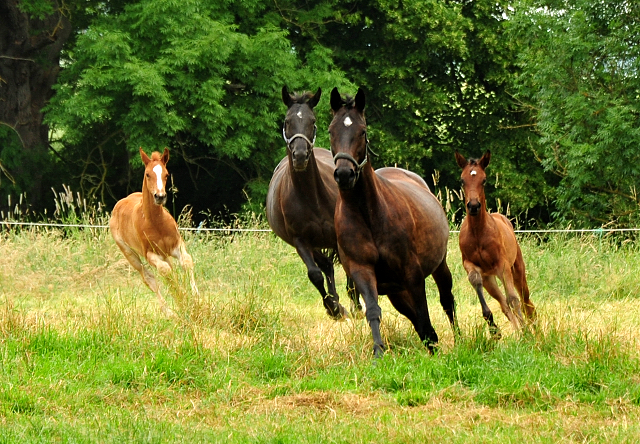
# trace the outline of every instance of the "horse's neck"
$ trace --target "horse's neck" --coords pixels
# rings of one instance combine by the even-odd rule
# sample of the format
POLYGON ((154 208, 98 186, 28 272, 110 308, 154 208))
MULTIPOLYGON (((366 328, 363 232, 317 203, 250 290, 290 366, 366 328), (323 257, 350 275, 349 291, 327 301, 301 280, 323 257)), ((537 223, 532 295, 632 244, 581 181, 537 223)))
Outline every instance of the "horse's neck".
POLYGON ((475 236, 480 236, 484 233, 486 229, 495 224, 495 222, 486 208, 486 203, 483 203, 480 211, 477 216, 467 216, 467 218, 470 230, 475 236))
POLYGON ((289 169, 293 186, 308 195, 311 194, 321 194, 326 192, 324 182, 323 182, 313 151, 309 159, 307 167, 305 171, 294 171, 291 155, 289 153, 289 169))
POLYGON ((155 205, 154 199, 152 195, 149 191, 146 186, 146 177, 143 185, 142 198, 142 209, 144 218, 148 221, 153 221, 162 219, 164 215, 164 209, 162 205, 155 205))
POLYGON ((360 177, 353 189, 341 192, 343 200, 349 205, 356 208, 369 225, 372 223, 369 217, 373 214, 379 214, 377 210, 381 205, 382 193, 380 193, 380 183, 382 179, 376 174, 370 163, 367 163, 361 172, 360 177))

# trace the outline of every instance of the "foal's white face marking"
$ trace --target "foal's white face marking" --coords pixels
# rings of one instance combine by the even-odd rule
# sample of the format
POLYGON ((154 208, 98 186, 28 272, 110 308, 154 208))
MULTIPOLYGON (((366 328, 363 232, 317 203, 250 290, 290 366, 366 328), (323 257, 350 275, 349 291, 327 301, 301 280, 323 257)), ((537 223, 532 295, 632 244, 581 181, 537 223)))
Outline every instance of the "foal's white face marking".
POLYGON ((475 176, 477 173, 477 171, 476 170, 472 170, 470 173, 471 176, 475 176))
POLYGON ((344 120, 343 122, 346 127, 347 127, 351 126, 353 122, 352 121, 348 115, 344 120))
POLYGON ((157 188, 159 192, 163 192, 164 188, 162 180, 162 167, 161 165, 157 165, 153 167, 153 170, 156 175, 157 181, 157 188))
POLYGON ((296 115, 299 119, 302 119, 303 117, 302 112, 300 111, 298 111, 296 115))

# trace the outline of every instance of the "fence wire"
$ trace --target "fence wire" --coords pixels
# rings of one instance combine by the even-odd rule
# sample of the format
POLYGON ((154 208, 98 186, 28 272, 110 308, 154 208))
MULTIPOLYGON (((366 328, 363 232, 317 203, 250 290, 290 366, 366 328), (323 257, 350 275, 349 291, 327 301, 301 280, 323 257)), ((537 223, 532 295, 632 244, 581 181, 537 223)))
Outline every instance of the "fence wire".
MULTIPOLYGON (((546 234, 544 233, 588 233, 601 234, 617 232, 633 232, 640 231, 640 228, 596 228, 594 229, 543 229, 521 230, 513 230, 517 233, 546 234)), ((53 223, 23 222, 13 221, 0 221, 0 225, 9 226, 28 226, 41 227, 64 228, 72 228, 105 229, 110 227, 107 225, 75 224, 53 223)), ((271 229, 230 228, 185 227, 180 227, 179 230, 199 233, 200 232, 272 232, 271 229)), ((459 233, 459 230, 451 230, 450 233, 459 233)))

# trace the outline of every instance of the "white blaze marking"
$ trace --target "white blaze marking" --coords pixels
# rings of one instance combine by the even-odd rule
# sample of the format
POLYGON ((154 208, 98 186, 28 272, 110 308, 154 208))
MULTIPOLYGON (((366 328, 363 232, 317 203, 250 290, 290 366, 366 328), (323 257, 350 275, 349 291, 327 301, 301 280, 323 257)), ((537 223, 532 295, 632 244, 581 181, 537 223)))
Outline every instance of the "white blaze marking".
POLYGON ((162 166, 160 165, 156 165, 153 169, 154 173, 156 174, 157 182, 157 187, 159 192, 163 191, 164 187, 163 188, 162 177, 162 166))
POLYGON ((474 170, 472 170, 470 173, 471 176, 474 176, 478 173, 474 170))
POLYGON ((299 110, 297 114, 296 114, 298 118, 302 119, 303 117, 301 110, 300 112, 299 110))
POLYGON ((353 122, 352 121, 348 115, 344 120, 343 124, 347 127, 351 126, 353 122))

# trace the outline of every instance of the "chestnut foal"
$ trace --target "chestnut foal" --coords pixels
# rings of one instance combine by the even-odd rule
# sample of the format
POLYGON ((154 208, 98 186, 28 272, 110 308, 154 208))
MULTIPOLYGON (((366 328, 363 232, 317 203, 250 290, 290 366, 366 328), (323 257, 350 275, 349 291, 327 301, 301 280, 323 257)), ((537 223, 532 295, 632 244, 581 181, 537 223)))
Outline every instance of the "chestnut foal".
POLYGON ((175 258, 181 266, 189 272, 191 291, 198 294, 194 278, 192 257, 187 253, 184 242, 179 233, 176 221, 163 206, 167 202, 166 183, 168 175, 166 164, 169 159, 169 152, 166 147, 163 154, 153 152, 150 159, 140 147, 140 155, 145 167, 142 192, 133 193, 117 202, 113 210, 109 225, 114 240, 130 264, 140 273, 145 284, 156 294, 164 312, 169 311, 154 275, 142 262, 142 258, 158 269, 159 273, 165 277, 172 269, 171 257, 175 258))
POLYGON ((504 215, 497 213, 489 213, 486 208, 484 185, 486 181, 485 170, 490 160, 491 154, 489 150, 479 159, 466 159, 456 151, 455 156, 458 164, 462 170, 461 177, 465 200, 466 215, 460 228, 459 243, 464 267, 468 274, 469 281, 476 291, 482 307, 483 318, 487 321, 492 337, 500 338, 501 334, 493 319, 493 315, 486 302, 483 293, 483 287, 498 301, 503 312, 517 330, 523 325, 521 303, 524 307, 525 314, 529 320, 535 320, 535 308, 529 297, 529 291, 526 279, 524 260, 511 223, 504 215), (503 295, 496 282, 496 276, 502 281, 507 297, 503 295), (520 294, 520 300, 516 293, 520 294))

